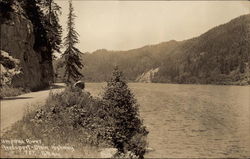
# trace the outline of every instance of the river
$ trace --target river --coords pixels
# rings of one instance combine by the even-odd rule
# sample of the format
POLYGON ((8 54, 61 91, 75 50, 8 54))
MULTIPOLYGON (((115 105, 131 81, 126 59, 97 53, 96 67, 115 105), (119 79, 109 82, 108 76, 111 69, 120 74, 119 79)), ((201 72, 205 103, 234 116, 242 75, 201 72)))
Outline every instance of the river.
MULTIPOLYGON (((148 139, 149 145, 153 150, 145 155, 145 157, 156 158, 184 158, 191 157, 196 158, 201 157, 212 158, 231 157, 229 158, 250 157, 250 86, 231 86, 197 85, 160 84, 142 83, 130 83, 129 86, 133 92, 139 104, 140 114, 149 131, 148 139)), ((104 83, 86 83, 86 89, 95 95, 101 94, 104 83)))

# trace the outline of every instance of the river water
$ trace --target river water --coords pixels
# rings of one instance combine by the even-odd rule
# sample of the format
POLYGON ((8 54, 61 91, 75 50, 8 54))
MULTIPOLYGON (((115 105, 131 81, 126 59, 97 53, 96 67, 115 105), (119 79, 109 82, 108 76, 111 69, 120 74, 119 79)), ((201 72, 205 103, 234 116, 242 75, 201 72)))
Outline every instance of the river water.
MULTIPOLYGON (((224 86, 202 85, 189 85, 167 84, 158 84, 130 83, 129 85, 140 105, 140 114, 149 131, 148 139, 149 145, 153 150, 146 154, 145 157, 166 158, 184 158, 191 157, 195 158, 200 157, 215 158, 228 157, 233 158, 246 157, 250 157, 250 86, 224 86)), ((106 85, 103 83, 87 83, 86 89, 95 95, 100 94, 102 89, 106 85)))

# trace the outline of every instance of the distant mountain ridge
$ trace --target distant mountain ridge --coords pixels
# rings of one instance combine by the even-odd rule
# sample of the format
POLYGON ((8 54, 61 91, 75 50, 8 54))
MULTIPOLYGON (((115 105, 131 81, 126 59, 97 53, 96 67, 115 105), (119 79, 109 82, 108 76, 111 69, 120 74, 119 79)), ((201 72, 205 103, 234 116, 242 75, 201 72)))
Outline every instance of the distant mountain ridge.
POLYGON ((211 84, 249 84, 250 51, 250 14, 236 18, 225 24, 213 28, 199 36, 188 40, 180 41, 174 41, 174 40, 154 45, 148 45, 141 48, 124 51, 109 51, 104 49, 98 50, 90 54, 86 54, 82 57, 86 67, 82 70, 86 81, 98 82, 105 81, 109 78, 113 67, 116 65, 123 71, 129 81, 134 81, 151 70, 159 69, 147 80, 152 82, 175 83, 188 83, 211 84))

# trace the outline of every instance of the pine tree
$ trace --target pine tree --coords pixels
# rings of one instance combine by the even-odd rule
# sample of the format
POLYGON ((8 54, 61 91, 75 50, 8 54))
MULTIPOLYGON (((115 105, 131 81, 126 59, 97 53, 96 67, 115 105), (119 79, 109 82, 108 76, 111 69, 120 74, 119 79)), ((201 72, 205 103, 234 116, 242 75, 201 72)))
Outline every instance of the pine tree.
POLYGON ((108 101, 109 105, 110 105, 111 115, 114 119, 115 123, 115 129, 112 136, 112 141, 114 145, 118 150, 118 152, 122 153, 126 153, 126 151, 132 151, 136 155, 142 158, 145 153, 146 142, 144 138, 148 133, 146 129, 143 125, 142 121, 139 117, 138 109, 138 105, 135 99, 133 94, 128 87, 127 83, 124 79, 123 74, 116 66, 115 68, 112 77, 108 82, 103 97, 104 100, 108 101))
POLYGON ((74 46, 79 42, 78 38, 78 34, 75 29, 74 25, 74 21, 76 17, 74 13, 72 12, 74 11, 71 0, 69 0, 69 10, 67 26, 67 31, 68 31, 67 35, 64 40, 66 41, 64 43, 66 47, 65 53, 64 51, 63 55, 65 67, 65 72, 64 77, 67 84, 69 84, 72 82, 77 80, 83 76, 79 70, 77 69, 81 69, 83 68, 83 64, 81 62, 80 58, 80 54, 82 54, 79 49, 78 49, 74 46))
POLYGON ((52 0, 41 0, 39 4, 40 8, 43 10, 44 18, 44 26, 47 31, 47 37, 49 45, 49 50, 51 53, 51 54, 55 51, 56 51, 60 53, 61 41, 62 28, 60 24, 59 23, 59 18, 58 18, 61 13, 60 9, 62 8, 52 0))
POLYGON ((13 7, 11 7, 14 1, 15 0, 0 0, 0 25, 4 23, 6 20, 10 18, 10 14, 9 13, 14 10, 11 8, 13 7))
POLYGON ((35 33, 35 38, 34 49, 39 52, 43 52, 41 53, 42 57, 43 60, 47 60, 48 57, 45 51, 41 51, 43 49, 40 49, 44 47, 47 48, 47 32, 43 24, 44 24, 43 12, 42 11, 40 6, 39 5, 40 1, 38 0, 31 0, 33 1, 28 0, 24 0, 22 4, 23 4, 23 7, 26 13, 26 14, 31 21, 33 25, 34 35, 35 33))

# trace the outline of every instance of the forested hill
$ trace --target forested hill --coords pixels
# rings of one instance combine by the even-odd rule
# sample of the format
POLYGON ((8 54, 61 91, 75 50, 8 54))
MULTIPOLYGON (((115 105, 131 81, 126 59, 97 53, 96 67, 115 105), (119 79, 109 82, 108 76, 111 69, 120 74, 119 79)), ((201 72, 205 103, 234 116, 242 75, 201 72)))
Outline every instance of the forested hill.
POLYGON ((124 72, 128 80, 133 81, 140 75, 144 73, 144 72, 153 68, 158 67, 161 62, 161 58, 172 52, 179 44, 175 41, 168 41, 170 42, 165 42, 157 45, 153 45, 147 46, 137 49, 126 51, 116 51, 98 50, 90 54, 84 54, 83 59, 85 64, 84 73, 86 80, 91 81, 102 81, 107 80, 110 76, 110 74, 115 65, 118 65, 120 69, 124 72))
POLYGON ((220 84, 244 84, 249 83, 250 45, 250 14, 233 19, 228 23, 214 28, 196 38, 181 42, 179 46, 167 56, 162 57, 162 62, 159 71, 153 79, 154 82, 165 82, 188 83, 202 83, 209 84, 207 83, 220 84))
POLYGON ((168 42, 164 42, 156 45, 151 45, 136 49, 125 51, 108 51, 104 49, 83 55, 83 60, 85 64, 83 71, 86 81, 91 81, 98 82, 107 80, 109 78, 112 68, 117 64, 125 74, 128 80, 134 81, 150 70, 158 68, 159 71, 153 74, 148 82, 184 83, 220 84, 246 84, 249 80, 250 48, 250 15, 243 15, 225 24, 216 27, 198 37, 183 41, 178 42, 173 40, 168 42))

